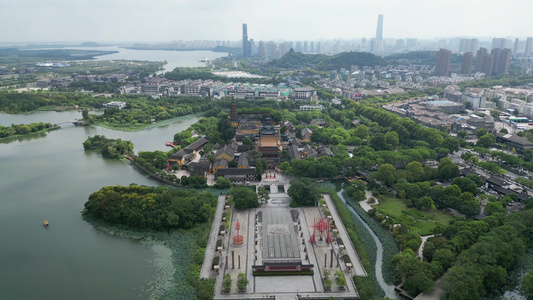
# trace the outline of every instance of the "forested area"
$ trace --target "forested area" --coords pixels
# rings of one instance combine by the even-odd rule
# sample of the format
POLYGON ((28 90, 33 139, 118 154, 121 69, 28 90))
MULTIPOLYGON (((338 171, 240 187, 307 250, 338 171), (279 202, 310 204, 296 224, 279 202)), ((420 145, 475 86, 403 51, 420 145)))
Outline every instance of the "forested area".
POLYGON ((107 222, 114 225, 125 226, 132 228, 161 230, 166 229, 190 229, 200 223, 205 223, 213 216, 216 206, 216 198, 211 192, 198 192, 194 190, 139 186, 133 184, 129 186, 114 186, 104 187, 98 191, 91 194, 82 213, 84 217, 93 218, 107 222))
POLYGON ((0 126, 0 138, 8 137, 14 135, 23 135, 42 131, 55 127, 49 123, 38 122, 40 123, 20 124, 13 124, 10 126, 0 126))
POLYGON ((99 150, 103 157, 113 159, 119 159, 123 157, 123 155, 133 155, 133 144, 129 141, 124 141, 120 139, 109 139, 104 136, 96 135, 92 137, 88 137, 86 141, 82 144, 85 150, 99 150))
POLYGON ((0 91, 0 111, 4 111, 10 113, 23 113, 37 110, 50 109, 60 107, 65 107, 73 109, 78 105, 84 107, 101 107, 104 102, 106 101, 104 97, 92 97, 92 95, 77 93, 68 93, 64 94, 60 93, 44 92, 18 92, 0 91))

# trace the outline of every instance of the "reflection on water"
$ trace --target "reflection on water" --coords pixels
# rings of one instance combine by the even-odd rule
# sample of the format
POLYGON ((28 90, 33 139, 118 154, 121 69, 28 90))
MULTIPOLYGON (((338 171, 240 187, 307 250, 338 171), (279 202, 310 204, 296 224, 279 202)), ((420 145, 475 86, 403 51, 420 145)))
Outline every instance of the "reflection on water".
MULTIPOLYGON (((136 151, 170 150, 164 143, 171 140, 174 134, 185 129, 198 120, 197 116, 164 127, 138 132, 122 132, 96 127, 79 127, 68 125, 50 132, 20 137, 14 137, 0 142, 0 238, 2 245, 0 256, 0 299, 148 299, 145 287, 162 269, 152 262, 164 259, 164 249, 156 249, 133 240, 112 236, 98 231, 81 219, 80 214, 89 195, 104 186, 137 184, 156 186, 160 184, 135 170, 128 162, 104 159, 96 152, 83 150, 82 144, 88 136, 97 134, 134 141, 136 151), (44 219, 51 223, 47 230, 43 227, 44 219)), ((12 123, 28 123, 46 120, 69 119, 78 112, 61 113, 53 112, 43 112, 35 114, 20 115, 21 119, 12 123)), ((0 114, 0 120, 4 121, 4 114, 0 114)))

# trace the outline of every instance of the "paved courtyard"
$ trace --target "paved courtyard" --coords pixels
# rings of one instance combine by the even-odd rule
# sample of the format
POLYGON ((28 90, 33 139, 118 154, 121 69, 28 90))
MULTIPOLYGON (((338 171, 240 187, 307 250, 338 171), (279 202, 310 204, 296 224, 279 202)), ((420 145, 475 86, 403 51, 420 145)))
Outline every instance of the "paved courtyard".
POLYGON ((208 248, 201 274, 202 277, 216 277, 215 299, 296 299, 300 298, 317 299, 327 299, 331 297, 346 299, 355 299, 359 298, 350 276, 356 275, 366 275, 348 238, 345 230, 330 199, 325 199, 337 230, 329 232, 334 241, 329 243, 315 231, 317 243, 313 244, 310 240, 314 230, 313 223, 324 217, 325 209, 316 207, 294 208, 289 207, 291 199, 285 192, 288 188, 283 184, 289 181, 278 177, 264 180, 260 184, 270 186, 270 200, 256 209, 234 210, 231 216, 231 229, 227 230, 223 238, 223 249, 219 252, 215 246, 217 240, 221 238, 219 227, 223 225, 224 196, 220 197, 216 215, 213 223, 208 248), (282 276, 252 276, 252 265, 260 266, 266 263, 279 263, 288 262, 303 265, 313 265, 314 275, 282 276), (238 291, 236 283, 239 273, 244 273, 249 282, 244 292, 238 291), (338 271, 344 272, 346 280, 346 288, 336 286, 334 273, 338 271), (224 274, 231 274, 232 286, 229 293, 224 293, 222 287, 224 274), (330 291, 326 291, 323 284, 324 270, 328 269, 333 284, 330 291), (239 234, 245 238, 242 245, 235 245, 232 238, 237 234, 236 225, 237 219, 240 224, 239 234), (212 260, 217 254, 220 258, 218 276, 211 266, 212 260), (342 258, 344 254, 349 256, 354 267, 348 268, 342 258), (344 241, 345 249, 341 249, 335 240, 338 236, 344 241))

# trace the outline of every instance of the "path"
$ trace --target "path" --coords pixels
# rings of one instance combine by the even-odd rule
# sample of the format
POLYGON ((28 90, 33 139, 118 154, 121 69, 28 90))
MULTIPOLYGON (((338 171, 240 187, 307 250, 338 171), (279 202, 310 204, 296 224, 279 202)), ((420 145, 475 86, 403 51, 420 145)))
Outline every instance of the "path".
POLYGON ((378 200, 374 198, 375 200, 375 202, 371 204, 369 204, 368 200, 373 197, 373 195, 371 191, 367 190, 365 190, 365 196, 366 200, 360 201, 359 204, 363 209, 367 212, 371 210, 373 205, 375 205, 379 204, 379 202, 378 200))
POLYGON ((200 274, 200 278, 211 278, 211 267, 212 263, 215 253, 215 248, 218 237, 218 233, 222 218, 223 212, 226 196, 221 194, 218 198, 217 207, 211 230, 209 237, 208 244, 206 248, 204 259, 201 270, 200 274))
POLYGON ((356 275, 366 276, 367 274, 364 268, 356 251, 355 250, 343 223, 331 198, 330 194, 322 194, 323 197, 327 204, 328 208, 329 208, 334 220, 339 220, 341 226, 337 226, 338 232, 343 241, 350 241, 350 243, 345 243, 345 248, 349 256, 358 260, 352 260, 353 267, 356 275))
POLYGON ((424 236, 421 236, 422 242, 418 250, 418 256, 419 256, 421 261, 423 261, 423 248, 428 238, 435 236, 433 235, 428 235, 424 236))

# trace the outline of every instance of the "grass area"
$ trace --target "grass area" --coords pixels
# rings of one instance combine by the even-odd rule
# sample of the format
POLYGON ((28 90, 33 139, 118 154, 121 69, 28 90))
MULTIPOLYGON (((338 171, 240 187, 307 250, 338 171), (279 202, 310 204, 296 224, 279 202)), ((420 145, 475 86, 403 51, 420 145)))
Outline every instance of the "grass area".
POLYGON ((379 212, 393 218, 395 223, 402 223, 411 229, 412 228, 417 228, 420 235, 427 235, 432 234, 437 224, 444 226, 447 226, 453 218, 451 215, 445 212, 437 210, 421 211, 414 208, 407 208, 404 202, 400 199, 388 197, 380 197, 380 203, 373 207, 379 212))

